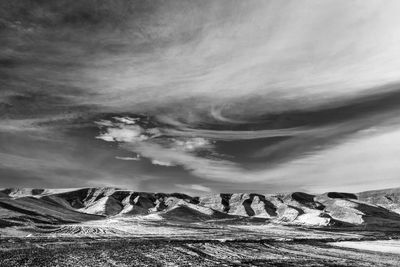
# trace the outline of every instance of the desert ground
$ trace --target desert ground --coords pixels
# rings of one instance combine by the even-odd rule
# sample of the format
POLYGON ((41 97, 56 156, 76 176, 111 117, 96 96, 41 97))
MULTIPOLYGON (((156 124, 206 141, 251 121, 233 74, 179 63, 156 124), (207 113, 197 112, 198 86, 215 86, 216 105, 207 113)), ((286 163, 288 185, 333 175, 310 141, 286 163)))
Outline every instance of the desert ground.
POLYGON ((267 195, 253 194, 213 194, 196 197, 180 194, 145 193, 110 188, 58 189, 4 189, 0 191, 0 266, 300 266, 398 266, 400 259, 400 216, 398 212, 398 198, 400 190, 394 189, 353 194, 333 192, 320 195, 313 195, 299 192, 267 195))
POLYGON ((24 239, 19 238, 15 239, 2 240, 0 261, 2 266, 301 266, 397 266, 400 261, 400 254, 391 252, 381 252, 333 246, 326 240, 306 240, 302 239, 289 241, 245 240, 222 241, 216 240, 147 239, 123 238, 100 239, 82 238, 56 238, 44 239, 40 238, 24 239))

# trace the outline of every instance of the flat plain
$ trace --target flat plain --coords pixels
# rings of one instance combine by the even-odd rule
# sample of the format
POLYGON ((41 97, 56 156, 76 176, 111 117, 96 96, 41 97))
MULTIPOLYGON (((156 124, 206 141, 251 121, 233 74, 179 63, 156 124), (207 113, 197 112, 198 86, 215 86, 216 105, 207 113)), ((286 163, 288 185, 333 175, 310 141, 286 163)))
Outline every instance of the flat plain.
POLYGON ((329 240, 307 240, 303 239, 287 241, 259 240, 234 240, 230 241, 208 240, 151 239, 117 238, 100 239, 84 238, 45 238, 15 239, 1 240, 0 266, 122 266, 398 266, 400 259, 399 254, 363 250, 341 247, 336 247, 328 243, 329 240))

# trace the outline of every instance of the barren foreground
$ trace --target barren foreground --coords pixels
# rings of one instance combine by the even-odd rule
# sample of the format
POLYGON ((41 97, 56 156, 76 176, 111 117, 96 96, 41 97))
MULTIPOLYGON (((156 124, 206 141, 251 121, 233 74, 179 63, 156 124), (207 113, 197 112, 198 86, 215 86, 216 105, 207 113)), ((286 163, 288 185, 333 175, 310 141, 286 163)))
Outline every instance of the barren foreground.
POLYGON ((224 242, 213 240, 204 241, 198 240, 162 240, 158 239, 146 240, 124 239, 85 239, 12 239, 2 243, 0 258, 1 266, 397 266, 400 261, 400 255, 396 254, 367 251, 332 246, 325 240, 259 241, 230 241, 224 242))

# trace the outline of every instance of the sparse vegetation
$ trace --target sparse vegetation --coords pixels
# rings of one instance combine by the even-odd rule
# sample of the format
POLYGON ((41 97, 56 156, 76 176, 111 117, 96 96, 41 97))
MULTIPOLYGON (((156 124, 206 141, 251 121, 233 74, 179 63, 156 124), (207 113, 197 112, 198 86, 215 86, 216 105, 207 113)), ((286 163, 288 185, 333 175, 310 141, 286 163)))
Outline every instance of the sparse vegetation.
POLYGON ((270 241, 241 241, 183 240, 170 240, 166 239, 140 240, 119 238, 106 240, 102 239, 44 239, 15 239, 1 240, 0 266, 14 267, 25 266, 345 266, 396 266, 400 260, 400 255, 380 253, 333 247, 327 244, 324 240, 270 241))

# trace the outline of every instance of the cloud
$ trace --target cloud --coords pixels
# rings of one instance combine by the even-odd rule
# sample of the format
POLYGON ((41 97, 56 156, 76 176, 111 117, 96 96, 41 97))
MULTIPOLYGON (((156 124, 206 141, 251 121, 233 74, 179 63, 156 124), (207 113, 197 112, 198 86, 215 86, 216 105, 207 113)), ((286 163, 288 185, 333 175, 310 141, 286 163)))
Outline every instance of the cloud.
POLYGON ((136 142, 140 142, 152 138, 156 137, 160 134, 158 128, 144 128, 138 125, 136 125, 136 121, 140 120, 139 118, 119 117, 113 117, 114 121, 108 120, 101 120, 95 122, 101 129, 105 127, 106 131, 100 134, 95 138, 100 139, 109 142, 129 142, 131 143, 136 142))
POLYGON ((170 136, 170 133, 164 129, 151 127, 147 128, 143 125, 148 125, 148 121, 143 118, 133 118, 129 121, 135 121, 136 125, 121 123, 119 119, 116 119, 117 122, 107 121, 98 124, 101 130, 105 132, 96 137, 105 141, 112 142, 118 142, 121 148, 136 153, 142 157, 150 159, 152 164, 166 167, 179 166, 202 178, 222 180, 236 180, 238 179, 229 174, 233 172, 240 172, 238 167, 233 163, 229 161, 218 159, 218 155, 214 151, 214 147, 211 140, 198 137, 188 137, 170 136), (199 156, 198 153, 205 153, 206 157, 199 156))
MULTIPOLYGON (((3 155, 3 168, 26 171, 23 162, 42 176, 67 171, 55 162, 53 168, 51 162, 53 156, 62 162, 73 161, 66 169, 76 170, 75 175, 89 179, 97 175, 103 179, 125 181, 135 172, 134 184, 146 175, 153 176, 172 175, 172 171, 181 171, 180 175, 215 183, 264 185, 311 186, 322 188, 332 179, 347 185, 345 178, 340 179, 340 173, 357 173, 374 185, 373 176, 388 177, 385 181, 390 184, 397 169, 391 167, 396 151, 387 146, 381 147, 380 139, 399 125, 399 102, 400 34, 399 1, 388 1, 383 4, 373 0, 351 1, 224 1, 205 2, 183 1, 85 1, 73 4, 62 0, 56 2, 0 3, 2 29, 0 47, 0 130, 3 155), (352 166, 362 167, 352 149, 363 151, 364 146, 369 152, 366 158, 360 156, 367 167, 376 166, 370 174, 356 171, 352 166), (82 160, 91 166, 89 173, 83 171, 84 166, 75 160, 77 151, 87 156, 82 160), (8 144, 10 136, 18 133, 25 147, 8 144), (133 157, 121 157, 121 150, 137 153, 148 160, 137 160, 133 157), (347 162, 339 161, 341 152, 347 157, 347 162), (44 144, 40 149, 36 146, 39 138, 44 144), (388 156, 389 166, 380 161, 388 156), (27 158, 15 158, 26 152, 27 158), (373 127, 375 132, 364 132, 373 127)), ((56 177, 73 176, 64 174, 56 177)))
POLYGON ((181 188, 187 190, 191 190, 203 192, 212 192, 211 188, 202 185, 196 184, 175 184, 176 187, 181 188))
POLYGON ((140 160, 140 156, 134 157, 125 157, 117 156, 114 158, 121 160, 125 160, 129 161, 133 160, 134 161, 138 161, 140 160))
POLYGON ((101 134, 96 138, 106 141, 130 142, 137 142, 142 141, 147 139, 148 137, 142 134, 142 129, 138 126, 129 126, 123 129, 119 128, 108 128, 106 133, 101 134))
POLYGON ((173 163, 159 160, 154 159, 150 161, 152 162, 152 164, 163 166, 167 167, 176 166, 173 163))
MULTIPOLYGON (((96 68, 88 69, 87 74, 94 82, 100 93, 98 97, 91 99, 111 107, 120 106, 123 110, 152 109, 173 102, 180 102, 190 98, 206 98, 204 105, 210 104, 215 107, 212 111, 215 116, 219 107, 238 99, 246 100, 251 96, 263 98, 264 106, 254 106, 252 112, 264 112, 322 105, 334 99, 342 99, 366 92, 374 86, 398 81, 398 77, 395 71, 400 65, 397 55, 398 30, 392 26, 400 22, 395 11, 399 4, 393 0, 383 6, 371 1, 364 2, 328 1, 321 4, 311 1, 304 4, 291 1, 250 2, 246 5, 235 2, 222 1, 214 4, 206 4, 190 9, 190 16, 171 16, 179 6, 161 5, 154 20, 164 22, 160 29, 150 24, 143 27, 145 31, 159 33, 155 40, 147 40, 157 47, 155 55, 151 49, 129 54, 102 54, 96 60, 96 68), (339 15, 343 19, 338 23, 332 23, 339 15), (185 39, 177 38, 185 34, 189 36, 185 39), (172 33, 171 37, 163 33, 172 33), (160 47, 159 43, 167 43, 160 47)), ((192 5, 186 2, 182 7, 192 5)))
POLYGON ((344 191, 351 191, 355 192, 365 190, 370 190, 378 188, 398 187, 398 174, 400 170, 400 166, 397 161, 400 150, 399 141, 400 131, 398 126, 395 127, 390 127, 384 131, 361 131, 357 136, 347 141, 324 152, 297 159, 286 163, 283 167, 270 169, 264 173, 266 178, 270 177, 272 182, 278 182, 281 184, 293 184, 296 180, 305 188, 312 192, 323 192, 335 190, 344 191))
POLYGON ((175 149, 181 149, 185 151, 193 151, 201 149, 210 149, 213 147, 212 146, 209 140, 205 139, 206 138, 194 137, 196 138, 192 138, 183 140, 175 140, 175 144, 174 145, 175 149))
MULTIPOLYGON (((112 117, 116 120, 122 123, 129 125, 136 124, 136 123, 138 119, 138 118, 122 117, 112 117)), ((105 126, 107 126, 106 124, 105 126)))
MULTIPOLYGON (((400 66, 397 47, 399 31, 397 26, 399 19, 395 11, 399 5, 397 1, 388 1, 383 6, 374 1, 336 1, 297 3, 293 1, 251 1, 245 4, 238 1, 219 1, 215 3, 172 2, 136 3, 119 0, 117 5, 101 2, 104 10, 99 11, 95 4, 87 2, 70 6, 68 2, 62 0, 58 5, 33 3, 28 10, 29 16, 5 11, 5 27, 15 27, 15 21, 11 14, 21 22, 16 35, 6 33, 3 57, 13 63, 5 69, 13 78, 8 94, 22 94, 33 91, 64 98, 74 107, 85 105, 100 106, 103 112, 153 112, 162 106, 183 102, 190 98, 203 99, 195 108, 208 109, 216 118, 234 121, 242 119, 224 115, 222 107, 239 100, 249 104, 252 97, 261 98, 264 105, 251 105, 244 114, 287 110, 327 104, 333 99, 342 99, 367 92, 375 86, 398 81, 396 69, 400 66), (18 42, 23 43, 22 49, 11 44, 18 42), (337 22, 338 15, 342 21, 337 22), (76 41, 72 42, 66 36, 76 41)), ((179 106, 168 107, 179 113, 179 106)), ((188 116, 186 108, 181 115, 188 116)))

